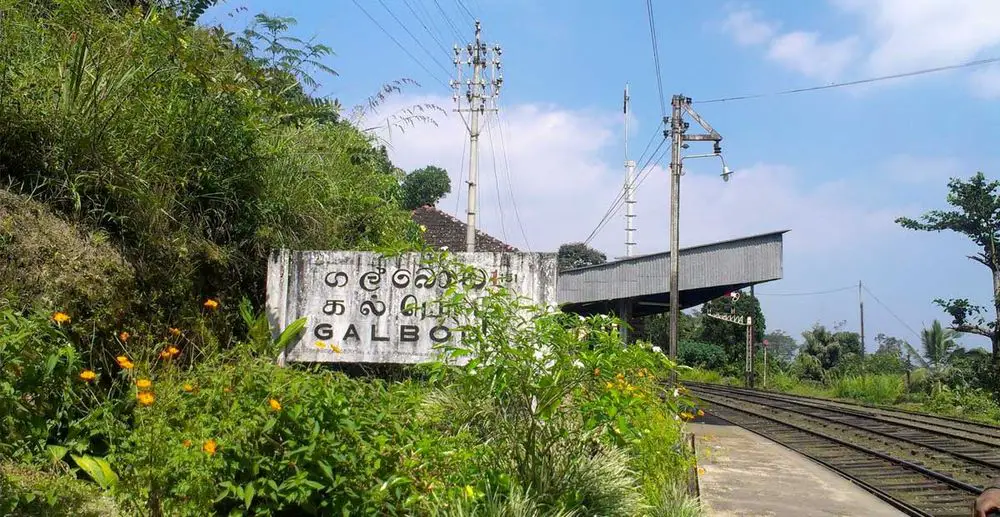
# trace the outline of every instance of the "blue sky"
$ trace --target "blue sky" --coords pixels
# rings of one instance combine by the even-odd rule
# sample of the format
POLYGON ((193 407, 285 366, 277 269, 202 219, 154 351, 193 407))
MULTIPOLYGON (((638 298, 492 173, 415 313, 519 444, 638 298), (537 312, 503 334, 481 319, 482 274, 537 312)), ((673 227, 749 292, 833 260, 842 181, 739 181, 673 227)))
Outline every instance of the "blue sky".
MULTIPOLYGON (((1000 153, 995 144, 1000 116, 1000 67, 985 66, 849 88, 694 106, 724 137, 725 158, 737 173, 728 184, 719 180, 717 161, 688 161, 682 187, 682 246, 787 228, 783 280, 759 287, 769 329, 783 329, 796 336, 816 322, 858 328, 857 291, 849 289, 822 295, 794 295, 852 286, 861 280, 881 303, 864 294, 868 348, 879 331, 918 343, 913 331, 945 316, 931 301, 939 297, 968 297, 980 303, 989 299, 989 271, 965 258, 974 249, 958 235, 907 232, 893 223, 894 217, 945 207, 946 182, 950 176, 967 177, 979 170, 1000 178, 1000 153)), ((445 109, 435 125, 381 133, 396 164, 408 170, 432 163, 449 169, 454 190, 438 206, 464 218, 465 128, 452 110, 451 92, 442 84, 453 67, 433 36, 449 48, 472 37, 472 22, 463 5, 482 21, 486 42, 503 46, 504 87, 500 99, 501 118, 490 118, 481 145, 481 227, 521 248, 549 252, 562 243, 583 240, 597 224, 620 189, 623 172, 622 87, 631 83, 633 149, 642 150, 661 117, 645 2, 634 0, 612 2, 556 0, 356 0, 385 29, 384 33, 353 1, 230 0, 208 12, 202 21, 239 31, 256 12, 297 18, 293 34, 328 44, 337 53, 326 61, 341 75, 321 78, 320 94, 336 97, 346 106, 357 105, 388 81, 405 77, 421 82, 362 120, 366 127, 381 125, 405 107, 429 102, 445 109), (419 47, 389 13, 395 14, 431 54, 419 47), (405 46, 416 59, 407 56, 385 32, 405 46), (515 201, 527 244, 513 214, 515 201)), ((978 0, 832 0, 812 2, 653 1, 665 94, 682 93, 695 101, 826 84, 1000 56, 1000 4, 978 0)), ((637 240, 640 254, 667 249, 668 197, 666 162, 652 168, 638 192, 637 240)), ((610 256, 623 255, 623 216, 617 215, 592 242, 610 256)), ((982 347, 985 339, 968 337, 966 344, 982 347)))

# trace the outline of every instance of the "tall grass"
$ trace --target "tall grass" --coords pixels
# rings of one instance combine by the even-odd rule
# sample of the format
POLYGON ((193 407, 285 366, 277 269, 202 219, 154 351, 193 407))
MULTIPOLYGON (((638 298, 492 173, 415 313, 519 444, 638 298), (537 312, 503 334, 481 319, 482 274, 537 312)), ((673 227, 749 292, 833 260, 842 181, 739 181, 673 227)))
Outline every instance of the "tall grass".
POLYGON ((892 404, 897 402, 905 392, 905 381, 902 376, 889 374, 881 374, 877 375, 859 375, 842 377, 834 381, 832 388, 834 397, 852 399, 875 404, 892 404))

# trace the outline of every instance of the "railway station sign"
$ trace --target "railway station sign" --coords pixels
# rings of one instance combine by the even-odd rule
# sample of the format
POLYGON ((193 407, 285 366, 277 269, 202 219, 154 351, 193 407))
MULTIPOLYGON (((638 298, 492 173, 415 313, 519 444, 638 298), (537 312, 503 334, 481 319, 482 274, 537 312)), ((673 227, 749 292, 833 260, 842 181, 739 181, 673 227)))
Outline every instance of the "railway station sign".
POLYGON ((555 306, 556 300, 556 254, 493 252, 457 253, 452 256, 473 269, 465 274, 450 271, 417 252, 388 257, 373 252, 275 250, 269 258, 267 285, 267 312, 272 328, 277 333, 299 318, 307 318, 306 325, 298 340, 282 351, 279 361, 352 363, 383 363, 413 364, 433 360, 437 352, 434 346, 461 339, 454 320, 439 301, 449 285, 461 286, 471 298, 482 296, 490 285, 501 285, 539 305, 555 306))

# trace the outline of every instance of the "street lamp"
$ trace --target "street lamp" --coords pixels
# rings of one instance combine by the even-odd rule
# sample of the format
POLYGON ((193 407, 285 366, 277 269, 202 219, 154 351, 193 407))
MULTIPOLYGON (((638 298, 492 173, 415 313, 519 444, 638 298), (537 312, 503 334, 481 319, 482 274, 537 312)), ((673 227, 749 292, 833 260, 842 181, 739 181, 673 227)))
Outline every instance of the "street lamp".
MULTIPOLYGON (((723 155, 720 153, 712 152, 714 153, 697 154, 682 156, 680 160, 682 162, 687 159, 694 159, 703 158, 718 157, 722 163, 722 172, 721 176, 725 182, 728 182, 733 172, 728 166, 723 155)), ((683 175, 683 167, 681 170, 681 175, 683 175)))

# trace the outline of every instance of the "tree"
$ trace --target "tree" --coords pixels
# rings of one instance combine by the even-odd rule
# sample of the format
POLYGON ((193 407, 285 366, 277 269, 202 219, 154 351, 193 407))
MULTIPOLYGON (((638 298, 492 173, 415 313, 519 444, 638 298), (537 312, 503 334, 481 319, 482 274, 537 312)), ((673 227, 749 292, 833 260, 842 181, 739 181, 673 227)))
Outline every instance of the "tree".
POLYGON ((779 329, 765 334, 763 338, 767 343, 769 355, 776 360, 785 363, 791 361, 795 355, 799 346, 794 337, 791 336, 779 329))
POLYGON ((909 348, 909 345, 904 341, 898 338, 880 333, 875 336, 875 341, 878 347, 874 355, 884 355, 894 357, 902 358, 904 348, 909 348))
POLYGON ((931 327, 923 330, 921 333, 921 343, 924 351, 923 356, 927 360, 928 364, 934 371, 939 372, 950 362, 951 354, 959 347, 955 341, 955 331, 943 328, 941 324, 938 320, 934 320, 931 327))
MULTIPOLYGON (((739 363, 745 360, 746 332, 746 327, 729 322, 709 317, 703 315, 702 328, 698 341, 719 345, 726 350, 730 363, 739 363)), ((734 314, 738 316, 751 316, 753 320, 753 338, 755 343, 759 343, 763 339, 765 330, 765 321, 759 302, 756 298, 744 294, 735 301, 729 296, 724 296, 711 301, 702 306, 702 314, 734 314)))
POLYGON ((435 166, 430 165, 423 168, 415 170, 405 176, 402 181, 403 199, 403 207, 409 211, 427 205, 433 205, 451 191, 449 177, 446 170, 435 166))
MULTIPOLYGON (((667 350, 669 340, 669 313, 661 313, 642 317, 638 326, 638 338, 667 350)), ((695 341, 699 339, 704 318, 701 314, 689 314, 681 311, 678 326, 679 342, 695 341)))
POLYGON ((583 243, 568 243, 560 246, 557 256, 559 271, 593 265, 603 264, 608 260, 605 254, 583 243))
POLYGON ((807 355, 815 358, 824 371, 835 367, 844 359, 851 355, 861 356, 861 349, 860 336, 855 332, 839 331, 839 325, 832 331, 821 325, 817 324, 811 329, 803 333, 804 343, 800 351, 800 355, 807 355))
POLYGON ((908 229, 928 231, 953 231, 969 237, 979 248, 978 253, 967 257, 981 264, 991 271, 993 283, 993 314, 988 321, 983 315, 984 308, 970 303, 968 299, 936 299, 935 303, 942 307, 953 319, 950 328, 956 331, 984 336, 991 340, 993 360, 996 367, 1000 368, 1000 256, 997 249, 1000 238, 1000 197, 997 192, 1000 182, 987 180, 981 171, 968 180, 952 179, 948 184, 947 202, 958 209, 949 211, 933 210, 922 215, 919 221, 904 217, 896 219, 897 223, 908 229))

